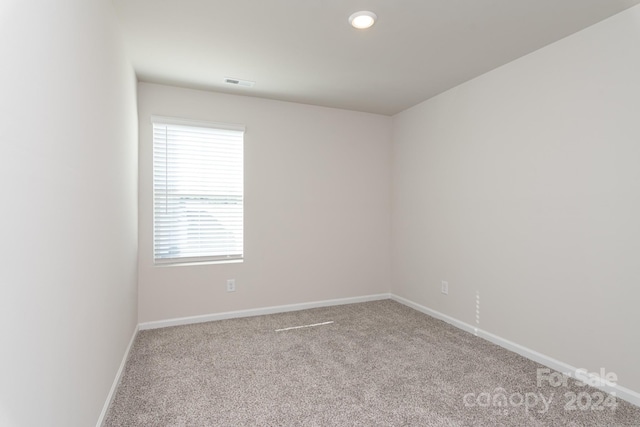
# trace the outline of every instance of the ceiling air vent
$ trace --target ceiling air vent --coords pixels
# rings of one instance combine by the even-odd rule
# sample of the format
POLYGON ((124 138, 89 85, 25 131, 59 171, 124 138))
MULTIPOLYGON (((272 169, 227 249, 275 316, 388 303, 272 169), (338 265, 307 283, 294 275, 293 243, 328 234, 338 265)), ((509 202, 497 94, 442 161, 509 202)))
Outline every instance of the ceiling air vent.
POLYGON ((225 83, 232 85, 246 87, 253 87, 255 83, 255 82, 251 81, 238 79, 234 78, 225 77, 224 80, 225 83))

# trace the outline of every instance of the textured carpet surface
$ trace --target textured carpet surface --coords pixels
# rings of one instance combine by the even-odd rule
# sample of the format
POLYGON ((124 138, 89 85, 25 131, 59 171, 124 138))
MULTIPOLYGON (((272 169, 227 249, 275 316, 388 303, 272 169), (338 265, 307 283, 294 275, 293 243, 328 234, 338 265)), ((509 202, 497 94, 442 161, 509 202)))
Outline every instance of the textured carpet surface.
POLYGON ((393 301, 387 300, 144 331, 137 336, 122 379, 106 418, 106 426, 640 426, 640 409, 619 399, 615 401, 596 389, 578 385, 575 380, 538 369, 543 366, 393 301), (275 330, 330 321, 325 325, 280 331, 275 330))

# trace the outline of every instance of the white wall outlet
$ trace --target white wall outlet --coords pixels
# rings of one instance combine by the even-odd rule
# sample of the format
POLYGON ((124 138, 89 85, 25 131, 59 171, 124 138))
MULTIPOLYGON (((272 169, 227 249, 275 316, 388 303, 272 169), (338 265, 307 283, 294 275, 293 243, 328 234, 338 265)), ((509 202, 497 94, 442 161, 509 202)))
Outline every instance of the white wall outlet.
POLYGON ((442 294, 444 294, 448 295, 448 282, 446 281, 442 281, 441 284, 441 290, 442 294))
POLYGON ((235 279, 228 279, 226 284, 227 292, 235 292, 236 290, 236 288, 235 279))

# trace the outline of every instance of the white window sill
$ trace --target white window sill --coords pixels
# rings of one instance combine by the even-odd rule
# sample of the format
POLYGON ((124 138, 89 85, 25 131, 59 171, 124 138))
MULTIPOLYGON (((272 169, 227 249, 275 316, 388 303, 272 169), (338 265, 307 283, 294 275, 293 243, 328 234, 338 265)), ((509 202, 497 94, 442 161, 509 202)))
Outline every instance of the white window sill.
POLYGON ((219 264, 232 264, 243 263, 245 259, 229 259, 231 260, 201 261, 181 262, 159 263, 154 263, 154 267, 171 267, 192 266, 212 265, 219 264))

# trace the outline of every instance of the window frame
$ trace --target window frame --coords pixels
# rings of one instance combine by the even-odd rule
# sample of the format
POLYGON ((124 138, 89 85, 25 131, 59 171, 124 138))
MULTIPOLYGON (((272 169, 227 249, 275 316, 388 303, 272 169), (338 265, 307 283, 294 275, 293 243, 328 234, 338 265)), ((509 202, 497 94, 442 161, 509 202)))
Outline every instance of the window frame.
MULTIPOLYGON (((244 156, 244 141, 246 129, 244 125, 204 121, 153 115, 151 119, 152 137, 152 240, 152 254, 154 266, 194 265, 203 264, 232 263, 243 262, 244 258, 244 156), (157 226, 157 197, 159 192, 156 181, 156 169, 157 165, 156 154, 156 126, 175 127, 189 127, 197 129, 210 129, 236 132, 240 133, 239 139, 240 147, 240 207, 240 254, 231 252, 223 255, 206 254, 193 256, 158 256, 157 242, 160 238, 157 226)), ((164 196, 165 200, 171 196, 176 197, 175 193, 171 193, 168 189, 167 183, 165 182, 164 196)), ((202 199, 211 201, 213 194, 203 194, 202 199)), ((164 163, 161 167, 167 168, 169 163, 166 157, 164 163)), ((196 191, 192 191, 192 198, 201 195, 196 191)), ((200 204, 191 202, 196 206, 206 205, 206 201, 200 204)), ((168 144, 168 140, 164 139, 164 144, 168 144)), ((193 225, 189 221, 188 228, 193 225)), ((227 197, 220 193, 220 197, 227 197)))

